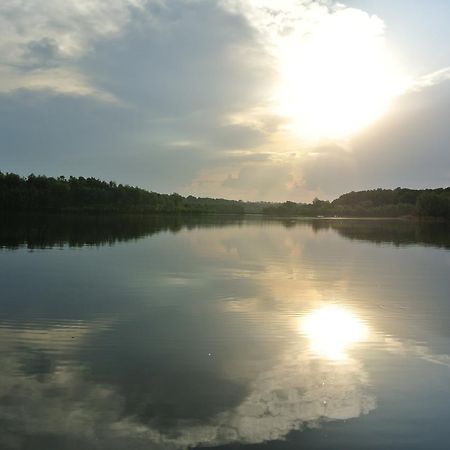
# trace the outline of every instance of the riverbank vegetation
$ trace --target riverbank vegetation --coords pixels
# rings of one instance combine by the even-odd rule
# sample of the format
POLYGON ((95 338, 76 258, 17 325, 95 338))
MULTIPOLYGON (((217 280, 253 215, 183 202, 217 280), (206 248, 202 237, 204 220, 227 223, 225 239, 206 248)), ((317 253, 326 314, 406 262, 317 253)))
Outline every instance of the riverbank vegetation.
POLYGON ((450 187, 444 188, 418 190, 401 188, 391 189, 378 189, 346 193, 331 202, 315 199, 311 204, 288 202, 264 208, 263 212, 267 215, 277 216, 334 217, 405 217, 409 216, 440 219, 450 219, 450 187))
POLYGON ((0 210, 4 211, 23 212, 111 212, 137 213, 204 213, 241 214, 245 212, 243 202, 223 199, 198 198, 192 196, 184 197, 178 194, 162 194, 127 185, 103 181, 90 177, 52 177, 31 175, 24 177, 11 173, 0 173, 0 210))
POLYGON ((119 184, 113 181, 106 182, 92 177, 52 177, 31 175, 24 177, 11 173, 0 173, 0 211, 21 212, 76 212, 149 213, 230 214, 261 213, 268 216, 341 217, 401 217, 410 216, 443 219, 450 219, 450 187, 444 188, 418 190, 401 188, 393 189, 378 189, 347 193, 332 201, 315 199, 312 203, 296 203, 289 201, 282 203, 254 202, 189 196, 184 197, 176 193, 170 194, 162 194, 127 185, 119 184))

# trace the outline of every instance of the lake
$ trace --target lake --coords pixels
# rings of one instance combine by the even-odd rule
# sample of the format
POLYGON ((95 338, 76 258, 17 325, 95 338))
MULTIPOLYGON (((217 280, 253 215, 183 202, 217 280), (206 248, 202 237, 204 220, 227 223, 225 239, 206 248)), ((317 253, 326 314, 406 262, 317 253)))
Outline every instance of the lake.
POLYGON ((220 217, 59 216, 2 216, 0 227, 0 449, 41 450, 121 450, 209 448, 224 449, 449 449, 450 433, 450 227, 444 224, 420 224, 402 220, 276 219, 220 217))

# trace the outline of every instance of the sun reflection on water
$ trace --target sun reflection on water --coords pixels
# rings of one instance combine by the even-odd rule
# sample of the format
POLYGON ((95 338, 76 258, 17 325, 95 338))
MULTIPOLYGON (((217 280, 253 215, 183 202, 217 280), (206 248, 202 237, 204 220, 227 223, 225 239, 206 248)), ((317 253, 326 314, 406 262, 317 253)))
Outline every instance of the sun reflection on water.
POLYGON ((366 339, 368 335, 368 326, 352 312, 345 308, 337 305, 329 305, 312 311, 300 319, 299 326, 301 334, 307 337, 310 342, 311 351, 318 356, 333 360, 345 360, 347 356, 347 350, 353 345, 366 339))

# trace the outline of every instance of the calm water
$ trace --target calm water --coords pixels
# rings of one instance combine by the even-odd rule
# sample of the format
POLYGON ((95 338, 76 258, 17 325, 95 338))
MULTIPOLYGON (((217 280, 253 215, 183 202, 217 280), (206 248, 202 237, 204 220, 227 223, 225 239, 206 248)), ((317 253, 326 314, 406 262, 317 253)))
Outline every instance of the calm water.
POLYGON ((450 449, 450 229, 444 225, 419 225, 409 222, 333 220, 287 221, 222 218, 150 218, 2 217, 0 228, 0 449, 61 450, 187 449, 192 447, 290 449, 450 449))

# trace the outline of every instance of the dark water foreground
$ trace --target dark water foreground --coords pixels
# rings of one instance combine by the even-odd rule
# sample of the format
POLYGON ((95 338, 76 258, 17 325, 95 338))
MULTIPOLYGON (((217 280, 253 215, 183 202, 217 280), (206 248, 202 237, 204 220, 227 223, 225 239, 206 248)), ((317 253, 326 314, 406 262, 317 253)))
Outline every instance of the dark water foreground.
POLYGON ((254 449, 449 449, 450 443, 450 231, 448 225, 381 220, 273 220, 207 217, 188 218, 144 217, 9 216, 0 218, 0 449, 55 450, 185 449, 195 447, 254 449))

